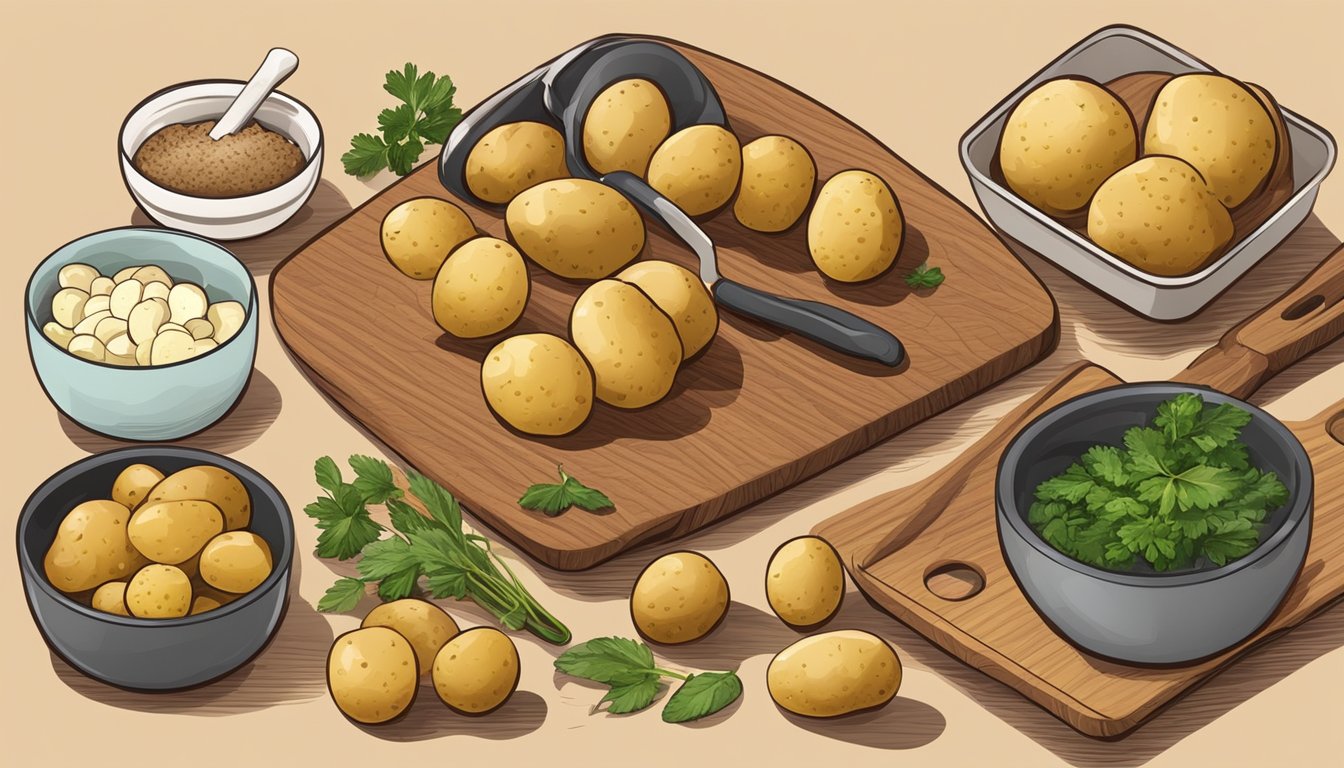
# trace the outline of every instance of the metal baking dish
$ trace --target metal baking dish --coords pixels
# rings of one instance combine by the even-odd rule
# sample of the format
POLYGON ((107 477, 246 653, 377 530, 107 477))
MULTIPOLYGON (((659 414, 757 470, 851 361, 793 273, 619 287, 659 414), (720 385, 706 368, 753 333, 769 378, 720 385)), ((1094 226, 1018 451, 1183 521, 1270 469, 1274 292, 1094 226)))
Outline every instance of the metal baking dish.
POLYGON ((1104 295, 1142 315, 1165 321, 1181 320, 1198 312, 1277 246, 1304 221, 1314 205, 1320 184, 1335 164, 1337 146, 1329 132, 1280 105, 1291 142, 1294 187, 1292 196, 1259 227, 1243 236, 1219 258, 1193 274, 1176 277, 1150 275, 1112 255, 1029 204, 992 178, 990 169, 1009 111, 1030 91, 1044 81, 1066 75, 1078 75, 1103 83, 1137 72, 1166 72, 1174 74, 1217 71, 1204 62, 1147 32, 1125 25, 1112 25, 1099 30, 1069 49, 1000 102, 962 137, 958 149, 978 200, 990 221, 1001 230, 1104 295))

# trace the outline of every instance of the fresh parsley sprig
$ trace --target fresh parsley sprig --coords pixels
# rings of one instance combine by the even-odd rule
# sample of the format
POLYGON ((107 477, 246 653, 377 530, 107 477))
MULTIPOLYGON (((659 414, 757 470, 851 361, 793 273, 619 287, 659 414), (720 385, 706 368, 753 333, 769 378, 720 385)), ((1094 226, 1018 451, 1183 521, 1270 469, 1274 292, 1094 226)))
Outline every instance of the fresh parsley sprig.
POLYGON ((431 70, 420 75, 417 66, 408 62, 402 71, 392 70, 387 73, 384 89, 403 103, 395 107, 383 109, 377 117, 380 135, 361 133, 351 138, 351 149, 340 157, 347 174, 363 177, 370 176, 387 167, 401 177, 409 173, 427 145, 444 143, 449 133, 461 118, 463 112, 452 105, 456 87, 447 75, 437 77, 431 70))
POLYGON ((1259 530, 1268 512, 1285 504, 1289 492, 1276 475, 1251 466, 1247 449, 1237 438, 1252 414, 1229 403, 1210 406, 1197 394, 1183 393, 1159 405, 1151 427, 1133 427, 1124 434, 1124 446, 1094 445, 1063 472, 1039 484, 1027 516, 1029 524, 1054 548, 1084 563, 1113 570, 1129 570, 1140 558, 1159 572, 1189 567, 1201 560, 1220 566, 1250 553, 1258 544, 1259 530))
POLYGON ((549 516, 557 516, 574 505, 589 512, 615 508, 613 502, 602 492, 586 486, 565 471, 562 465, 557 465, 560 483, 541 483, 532 485, 527 489, 519 500, 519 505, 525 509, 540 511, 549 516))
POLYGON ((360 555, 356 568, 360 576, 340 578, 317 603, 319 612, 345 612, 353 609, 365 595, 367 585, 376 584, 379 597, 390 602, 413 594, 422 582, 432 597, 471 600, 489 611, 508 629, 525 629, 554 644, 566 645, 572 637, 569 629, 540 605, 483 536, 464 530, 461 509, 453 494, 421 474, 407 470, 409 495, 397 485, 390 466, 378 459, 356 455, 348 458, 356 480, 346 484, 339 467, 329 456, 315 461, 315 479, 327 494, 304 508, 321 529, 316 554, 345 560, 360 555), (391 521, 391 536, 381 536, 389 529, 372 520, 368 505, 384 505, 391 521), (408 502, 417 499, 424 513, 408 502))
POLYGON ((742 682, 734 672, 681 673, 658 667, 648 646, 631 639, 616 637, 602 637, 574 646, 554 661, 556 669, 569 675, 609 685, 609 689, 593 711, 605 703, 610 714, 625 714, 641 710, 652 704, 658 693, 663 677, 683 681, 680 686, 669 698, 662 711, 664 722, 677 723, 690 721, 721 711, 742 695, 742 682))

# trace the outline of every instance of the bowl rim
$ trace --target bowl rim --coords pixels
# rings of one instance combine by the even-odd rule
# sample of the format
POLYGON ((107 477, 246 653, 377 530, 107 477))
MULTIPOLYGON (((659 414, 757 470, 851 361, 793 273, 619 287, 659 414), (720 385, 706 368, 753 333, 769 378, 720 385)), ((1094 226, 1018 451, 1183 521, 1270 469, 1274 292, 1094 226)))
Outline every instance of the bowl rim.
POLYGON ((243 328, 254 318, 258 303, 258 291, 255 277, 245 263, 234 253, 216 241, 186 231, 162 227, 142 227, 130 225, 102 230, 80 236, 56 248, 34 268, 24 288, 24 312, 29 328, 59 352, 88 365, 120 371, 150 371, 167 369, 192 363, 206 358, 227 347, 243 335, 243 328), (169 240, 180 237, 200 241, 217 249, 234 261, 246 276, 249 291, 243 324, 229 339, 204 353, 177 362, 147 366, 122 366, 80 358, 61 348, 43 333, 31 301, 34 282, 39 272, 63 251, 85 240, 98 236, 129 232, 143 235, 162 236, 169 240))
MULTIPOLYGON (((256 602, 290 574, 295 546, 295 535, 292 514, 284 497, 270 481, 253 468, 235 459, 202 449, 176 445, 155 445, 120 448, 92 455, 68 465, 47 478, 29 496, 22 507, 16 528, 16 542, 22 579, 26 588, 37 588, 63 606, 85 617, 112 624, 131 627, 177 627, 203 623, 235 613, 256 602), (210 611, 176 618, 150 619, 106 613, 80 603, 53 586, 46 577, 44 569, 39 567, 24 544, 26 530, 42 504, 56 488, 80 478, 92 465, 101 466, 125 459, 150 461, 155 458, 169 455, 217 465, 255 485, 275 508, 280 522, 281 553, 272 553, 273 568, 265 580, 255 588, 224 605, 210 611)), ((254 499, 253 513, 257 506, 254 499)))
POLYGON ((1045 411, 1020 430, 1004 450, 995 473, 995 513, 1001 538, 1005 525, 1036 551, 1056 563, 1081 574, 1124 586, 1159 588, 1205 583, 1229 576, 1250 567, 1279 548, 1310 516, 1314 498, 1314 476, 1310 459, 1301 443, 1283 422, 1257 406, 1207 386, 1166 382, 1140 382, 1114 385, 1075 396, 1045 411), (1022 461, 1028 445, 1055 423, 1095 405, 1097 400, 1116 394, 1159 394, 1169 396, 1189 392, 1217 397, 1217 402, 1228 402, 1246 410, 1285 444, 1292 464, 1293 477, 1281 479, 1290 491, 1287 514, 1283 522, 1248 554, 1218 567, 1179 573, 1137 573, 1106 570, 1077 560, 1058 550, 1042 539, 1018 511, 1009 477, 1022 461))
MULTIPOLYGON (((117 133, 117 147, 124 184, 130 187, 132 183, 127 172, 135 173, 136 178, 168 195, 177 196, 185 200, 196 202, 207 201, 236 201, 252 199, 268 193, 272 193, 306 176, 317 162, 324 156, 325 132, 315 112, 302 101, 280 90, 274 90, 267 96, 267 100, 274 98, 281 102, 288 101, 310 119, 316 129, 317 137, 311 152, 305 158, 305 162, 295 176, 276 186, 248 194, 223 197, 208 197, 193 195, 169 188, 157 183, 139 171, 133 164, 133 153, 128 154, 126 150, 125 134, 128 122, 150 103, 172 92, 198 86, 211 85, 245 85, 247 81, 227 78, 208 78, 181 82, 166 86, 145 97, 132 108, 123 119, 117 133)), ((286 139, 297 144, 290 135, 285 135, 286 139)))

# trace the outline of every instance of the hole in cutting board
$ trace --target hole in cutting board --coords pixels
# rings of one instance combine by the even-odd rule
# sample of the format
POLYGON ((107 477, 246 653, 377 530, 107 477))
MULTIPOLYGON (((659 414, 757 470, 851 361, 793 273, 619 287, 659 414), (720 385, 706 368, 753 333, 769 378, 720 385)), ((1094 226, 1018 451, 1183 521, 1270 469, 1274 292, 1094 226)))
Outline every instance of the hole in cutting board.
POLYGON ((978 594, 984 589, 985 579, 979 569, 963 562, 950 562, 935 567, 926 573, 924 579, 926 588, 937 597, 950 601, 965 600, 978 594))
POLYGON ((1293 305, 1285 309, 1281 315, 1282 319, 1290 321, 1300 319, 1313 311, 1322 305, 1325 300, 1322 294, 1317 294, 1301 300, 1293 305))
POLYGON ((1331 419, 1327 426, 1327 433, 1340 444, 1344 446, 1344 412, 1341 412, 1331 419))

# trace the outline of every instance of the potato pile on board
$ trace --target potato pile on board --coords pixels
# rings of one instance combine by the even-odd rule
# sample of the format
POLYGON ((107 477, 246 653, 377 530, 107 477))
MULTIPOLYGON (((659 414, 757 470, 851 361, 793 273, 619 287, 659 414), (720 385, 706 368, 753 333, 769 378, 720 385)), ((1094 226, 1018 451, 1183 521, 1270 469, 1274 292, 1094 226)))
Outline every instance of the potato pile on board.
POLYGON ((53 321, 43 325, 43 332, 51 341, 74 356, 87 360, 119 366, 152 366, 170 364, 199 356, 228 341, 243 326, 247 310, 237 301, 210 302, 204 289, 193 282, 175 280, 159 265, 131 265, 107 277, 88 264, 74 263, 63 266, 57 275, 60 288, 51 301, 53 321))
POLYGON ((205 613, 226 604, 262 585, 273 569, 272 554, 265 540, 246 529, 251 519, 251 497, 245 485, 230 472, 212 465, 196 465, 166 475, 148 464, 131 464, 120 472, 110 490, 111 498, 81 502, 64 517, 44 560, 44 571, 51 585, 102 612, 145 619, 165 619, 205 613))
POLYGON ((336 637, 328 656, 327 678, 330 695, 341 712, 354 722, 371 725, 386 723, 402 717, 416 700, 422 677, 429 674, 439 699, 454 712, 474 716, 488 714, 503 706, 516 690, 520 675, 519 655, 513 641, 500 630, 483 626, 460 632, 457 623, 440 607, 423 599, 407 598, 380 604, 367 615, 359 628, 336 637))
MULTIPOLYGON (((552 126, 520 121, 491 129, 468 153, 466 187, 481 200, 506 206, 507 240, 480 235, 461 208, 438 198, 413 198, 391 209, 381 225, 382 248, 390 261, 409 278, 432 281, 432 310, 436 323, 453 336, 470 339, 504 333, 523 316, 530 294, 529 262, 569 280, 592 281, 574 303, 566 333, 527 333, 504 339, 486 354, 481 371, 482 391, 492 412, 517 432, 559 437, 582 427, 597 401, 625 410, 655 405, 671 391, 678 370, 704 351, 718 332, 718 314, 712 296, 696 274, 672 262, 639 259, 647 236, 639 209, 617 190, 593 181, 569 177, 563 136, 552 126)), ((765 135, 743 146, 735 135, 720 125, 692 125, 669 135, 674 119, 662 91, 651 81, 637 79, 614 82, 596 97, 583 123, 582 147, 589 164, 601 174, 624 170, 638 175, 691 216, 711 216, 730 205, 739 224, 757 232, 778 233, 796 226, 812 206, 807 226, 809 252, 817 268, 833 281, 854 282, 877 278, 893 265, 903 243, 904 218, 894 193, 884 180, 864 170, 845 170, 830 177, 813 199, 817 173, 813 158, 799 142, 782 135, 765 135)))
POLYGON ((999 147, 999 163, 1007 186, 1029 203, 1053 217, 1063 218, 1086 213, 1088 238, 1102 248, 1138 268, 1155 275, 1176 276, 1192 273, 1222 253, 1235 235, 1232 213, 1264 189, 1275 165, 1289 148, 1279 146, 1280 112, 1272 99, 1262 89, 1216 73, 1193 73, 1172 77, 1156 94, 1140 137, 1136 120, 1120 97, 1102 85, 1075 77, 1044 82, 1025 96, 1007 117, 999 147))

